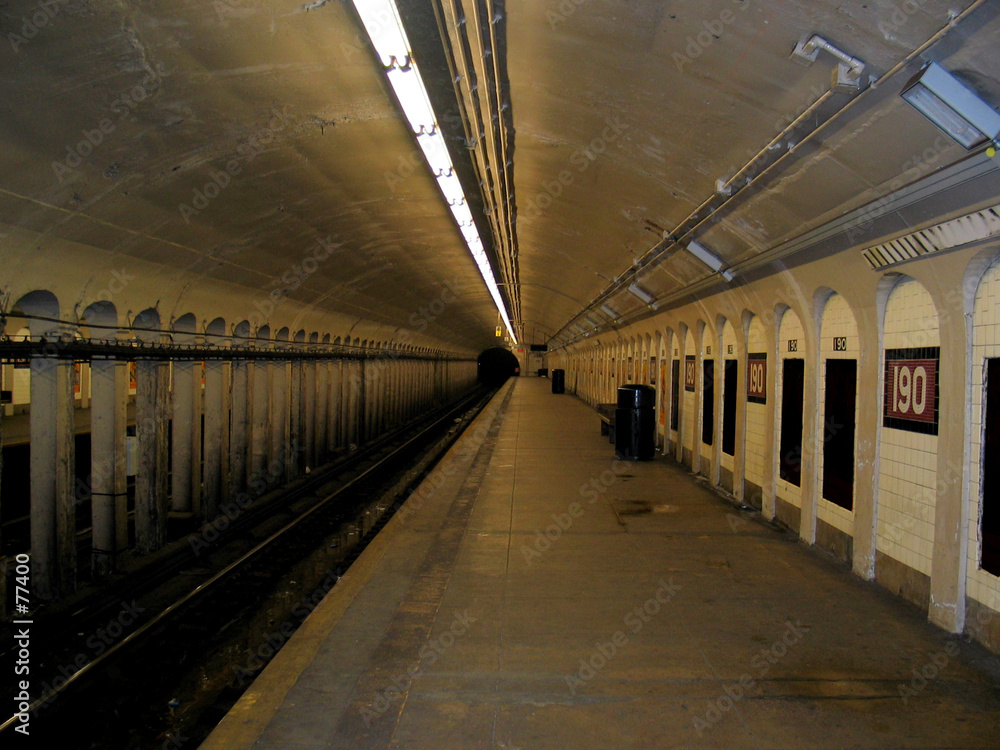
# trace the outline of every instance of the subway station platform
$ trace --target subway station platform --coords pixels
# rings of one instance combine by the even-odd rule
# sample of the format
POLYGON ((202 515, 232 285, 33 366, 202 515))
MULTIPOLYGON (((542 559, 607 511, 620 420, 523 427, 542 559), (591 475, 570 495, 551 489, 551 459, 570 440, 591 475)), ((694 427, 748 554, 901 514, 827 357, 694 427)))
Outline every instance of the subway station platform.
POLYGON ((552 395, 546 379, 510 380, 425 483, 379 534, 201 747, 446 750, 586 750, 632 748, 1000 748, 1000 671, 997 660, 975 645, 929 625, 922 613, 750 514, 743 514, 669 460, 635 463, 617 462, 593 410, 571 395, 552 395))

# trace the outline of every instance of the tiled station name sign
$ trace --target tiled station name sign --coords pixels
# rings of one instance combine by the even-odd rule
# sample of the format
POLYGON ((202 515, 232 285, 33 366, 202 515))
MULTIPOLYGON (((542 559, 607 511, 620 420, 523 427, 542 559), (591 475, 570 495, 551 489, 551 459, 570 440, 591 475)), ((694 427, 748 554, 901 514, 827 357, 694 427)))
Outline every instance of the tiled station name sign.
POLYGON ((747 353, 747 402, 762 404, 766 403, 767 359, 766 353, 747 353))
POLYGON ((934 435, 938 435, 938 394, 939 346, 913 349, 886 349, 885 354, 883 427, 934 435))

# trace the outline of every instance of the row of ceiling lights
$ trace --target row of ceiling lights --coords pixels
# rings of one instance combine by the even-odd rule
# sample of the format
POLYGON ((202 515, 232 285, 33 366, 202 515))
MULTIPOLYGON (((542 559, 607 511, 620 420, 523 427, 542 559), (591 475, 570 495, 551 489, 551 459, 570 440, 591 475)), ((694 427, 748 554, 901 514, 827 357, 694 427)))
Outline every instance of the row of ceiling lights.
MULTIPOLYGON (((518 342, 459 180, 456 174, 393 0, 354 0, 354 5, 383 64, 389 81, 476 263, 513 343, 518 342)), ((1000 114, 937 63, 927 63, 902 90, 901 97, 967 150, 988 142, 1000 146, 1000 114)), ((813 62, 821 49, 838 58, 834 86, 860 88, 864 63, 844 53, 819 36, 814 35, 796 47, 792 55, 813 62)), ((736 274, 717 255, 695 240, 684 246, 689 253, 727 281, 732 281, 736 274)), ((633 281, 626 290, 650 308, 656 309, 656 298, 633 281)), ((599 308, 612 322, 618 322, 620 316, 606 304, 599 308)), ((601 324, 588 316, 583 318, 595 331, 601 324)), ((582 334, 589 331, 577 322, 572 328, 582 334)))
MULTIPOLYGON (((1000 144, 1000 114, 974 92, 937 63, 929 62, 903 87, 900 96, 968 151, 988 143, 987 153, 992 158, 1000 144)), ((834 73, 834 87, 852 85, 860 88, 860 74, 864 69, 864 63, 838 50, 820 37, 813 35, 809 40, 796 46, 793 55, 813 61, 820 50, 830 51, 840 61, 834 73)), ((684 246, 687 251, 727 281, 735 279, 735 270, 726 266, 723 260, 701 243, 690 241, 684 246)), ((582 336, 588 336, 600 328, 602 324, 585 315, 584 319, 591 328, 576 323, 557 337, 564 346, 582 336), (569 331, 575 331, 577 336, 570 335, 569 331)), ((655 310, 659 306, 655 296, 633 282, 627 287, 627 291, 642 301, 647 308, 655 310)), ((622 321, 605 303, 601 308, 614 324, 622 321)), ((673 239, 668 231, 663 237, 668 242, 673 239)))
POLYGON ((354 4, 406 118, 466 243, 501 317, 511 341, 516 344, 517 338, 459 179, 455 171, 445 142, 415 61, 397 8, 393 0, 353 0, 354 4))

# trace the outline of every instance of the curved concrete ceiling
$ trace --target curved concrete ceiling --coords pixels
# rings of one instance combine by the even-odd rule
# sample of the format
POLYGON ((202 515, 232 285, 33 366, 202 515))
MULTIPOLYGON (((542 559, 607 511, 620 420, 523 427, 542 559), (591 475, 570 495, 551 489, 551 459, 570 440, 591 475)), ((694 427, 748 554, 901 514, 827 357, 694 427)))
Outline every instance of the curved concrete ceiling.
MULTIPOLYGON (((926 59, 939 61, 995 104, 1000 103, 1000 23, 997 3, 698 0, 434 0, 404 0, 401 12, 482 236, 525 343, 544 343, 605 305, 625 316, 643 314, 646 305, 625 290, 634 282, 659 299, 683 294, 716 275, 679 247, 694 237, 735 268, 818 226, 965 158, 967 154, 899 98, 900 88, 926 59), (830 92, 835 59, 824 52, 809 66, 790 59, 794 45, 815 32, 866 64, 859 92, 830 92), (488 104, 497 110, 476 124, 472 114, 488 104)), ((160 2, 95 4, 81 0, 13 1, 0 10, 6 42, 1 54, 0 252, 19 263, 3 282, 14 295, 56 273, 66 294, 81 310, 93 301, 83 292, 94 257, 133 262, 168 311, 238 321, 253 311, 252 301, 278 288, 297 305, 343 321, 368 321, 404 330, 417 326, 443 345, 477 351, 493 344, 498 315, 349 2, 160 2), (321 239, 330 249, 308 274, 300 268, 321 239), (458 299, 430 317, 420 311, 453 291, 458 299)), ((994 202, 1000 186, 995 169, 961 203, 994 202)))

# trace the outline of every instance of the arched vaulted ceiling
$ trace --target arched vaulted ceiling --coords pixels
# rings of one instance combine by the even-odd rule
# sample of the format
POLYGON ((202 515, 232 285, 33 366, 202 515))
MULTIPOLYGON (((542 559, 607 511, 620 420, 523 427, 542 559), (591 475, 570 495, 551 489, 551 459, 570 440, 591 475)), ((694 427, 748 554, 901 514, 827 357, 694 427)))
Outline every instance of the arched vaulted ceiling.
MULTIPOLYGON (((798 238, 866 204, 926 183, 921 200, 875 213, 862 229, 828 245, 798 243, 803 252, 837 252, 906 225, 998 201, 997 159, 962 150, 898 97, 904 84, 926 60, 938 61, 995 105, 1000 103, 1000 21, 997 2, 870 2, 722 0, 400 0, 400 9, 452 155, 523 341, 560 343, 585 316, 607 325, 601 304, 625 318, 649 312, 626 288, 633 282, 665 303, 724 282, 681 247, 695 238, 745 279, 764 272, 798 238), (858 90, 831 91, 835 58, 823 51, 811 65, 790 55, 795 44, 816 33, 866 65, 858 90)), ((173 311, 190 299, 198 316, 239 321, 276 289, 299 309, 420 331, 453 348, 482 350, 495 343, 496 310, 393 96, 351 3, 221 0, 94 3, 81 0, 11 1, 0 10, 5 43, 0 46, 0 251, 6 261, 3 284, 15 297, 58 277, 62 290, 84 309, 96 266, 142 269, 142 291, 173 311)))

